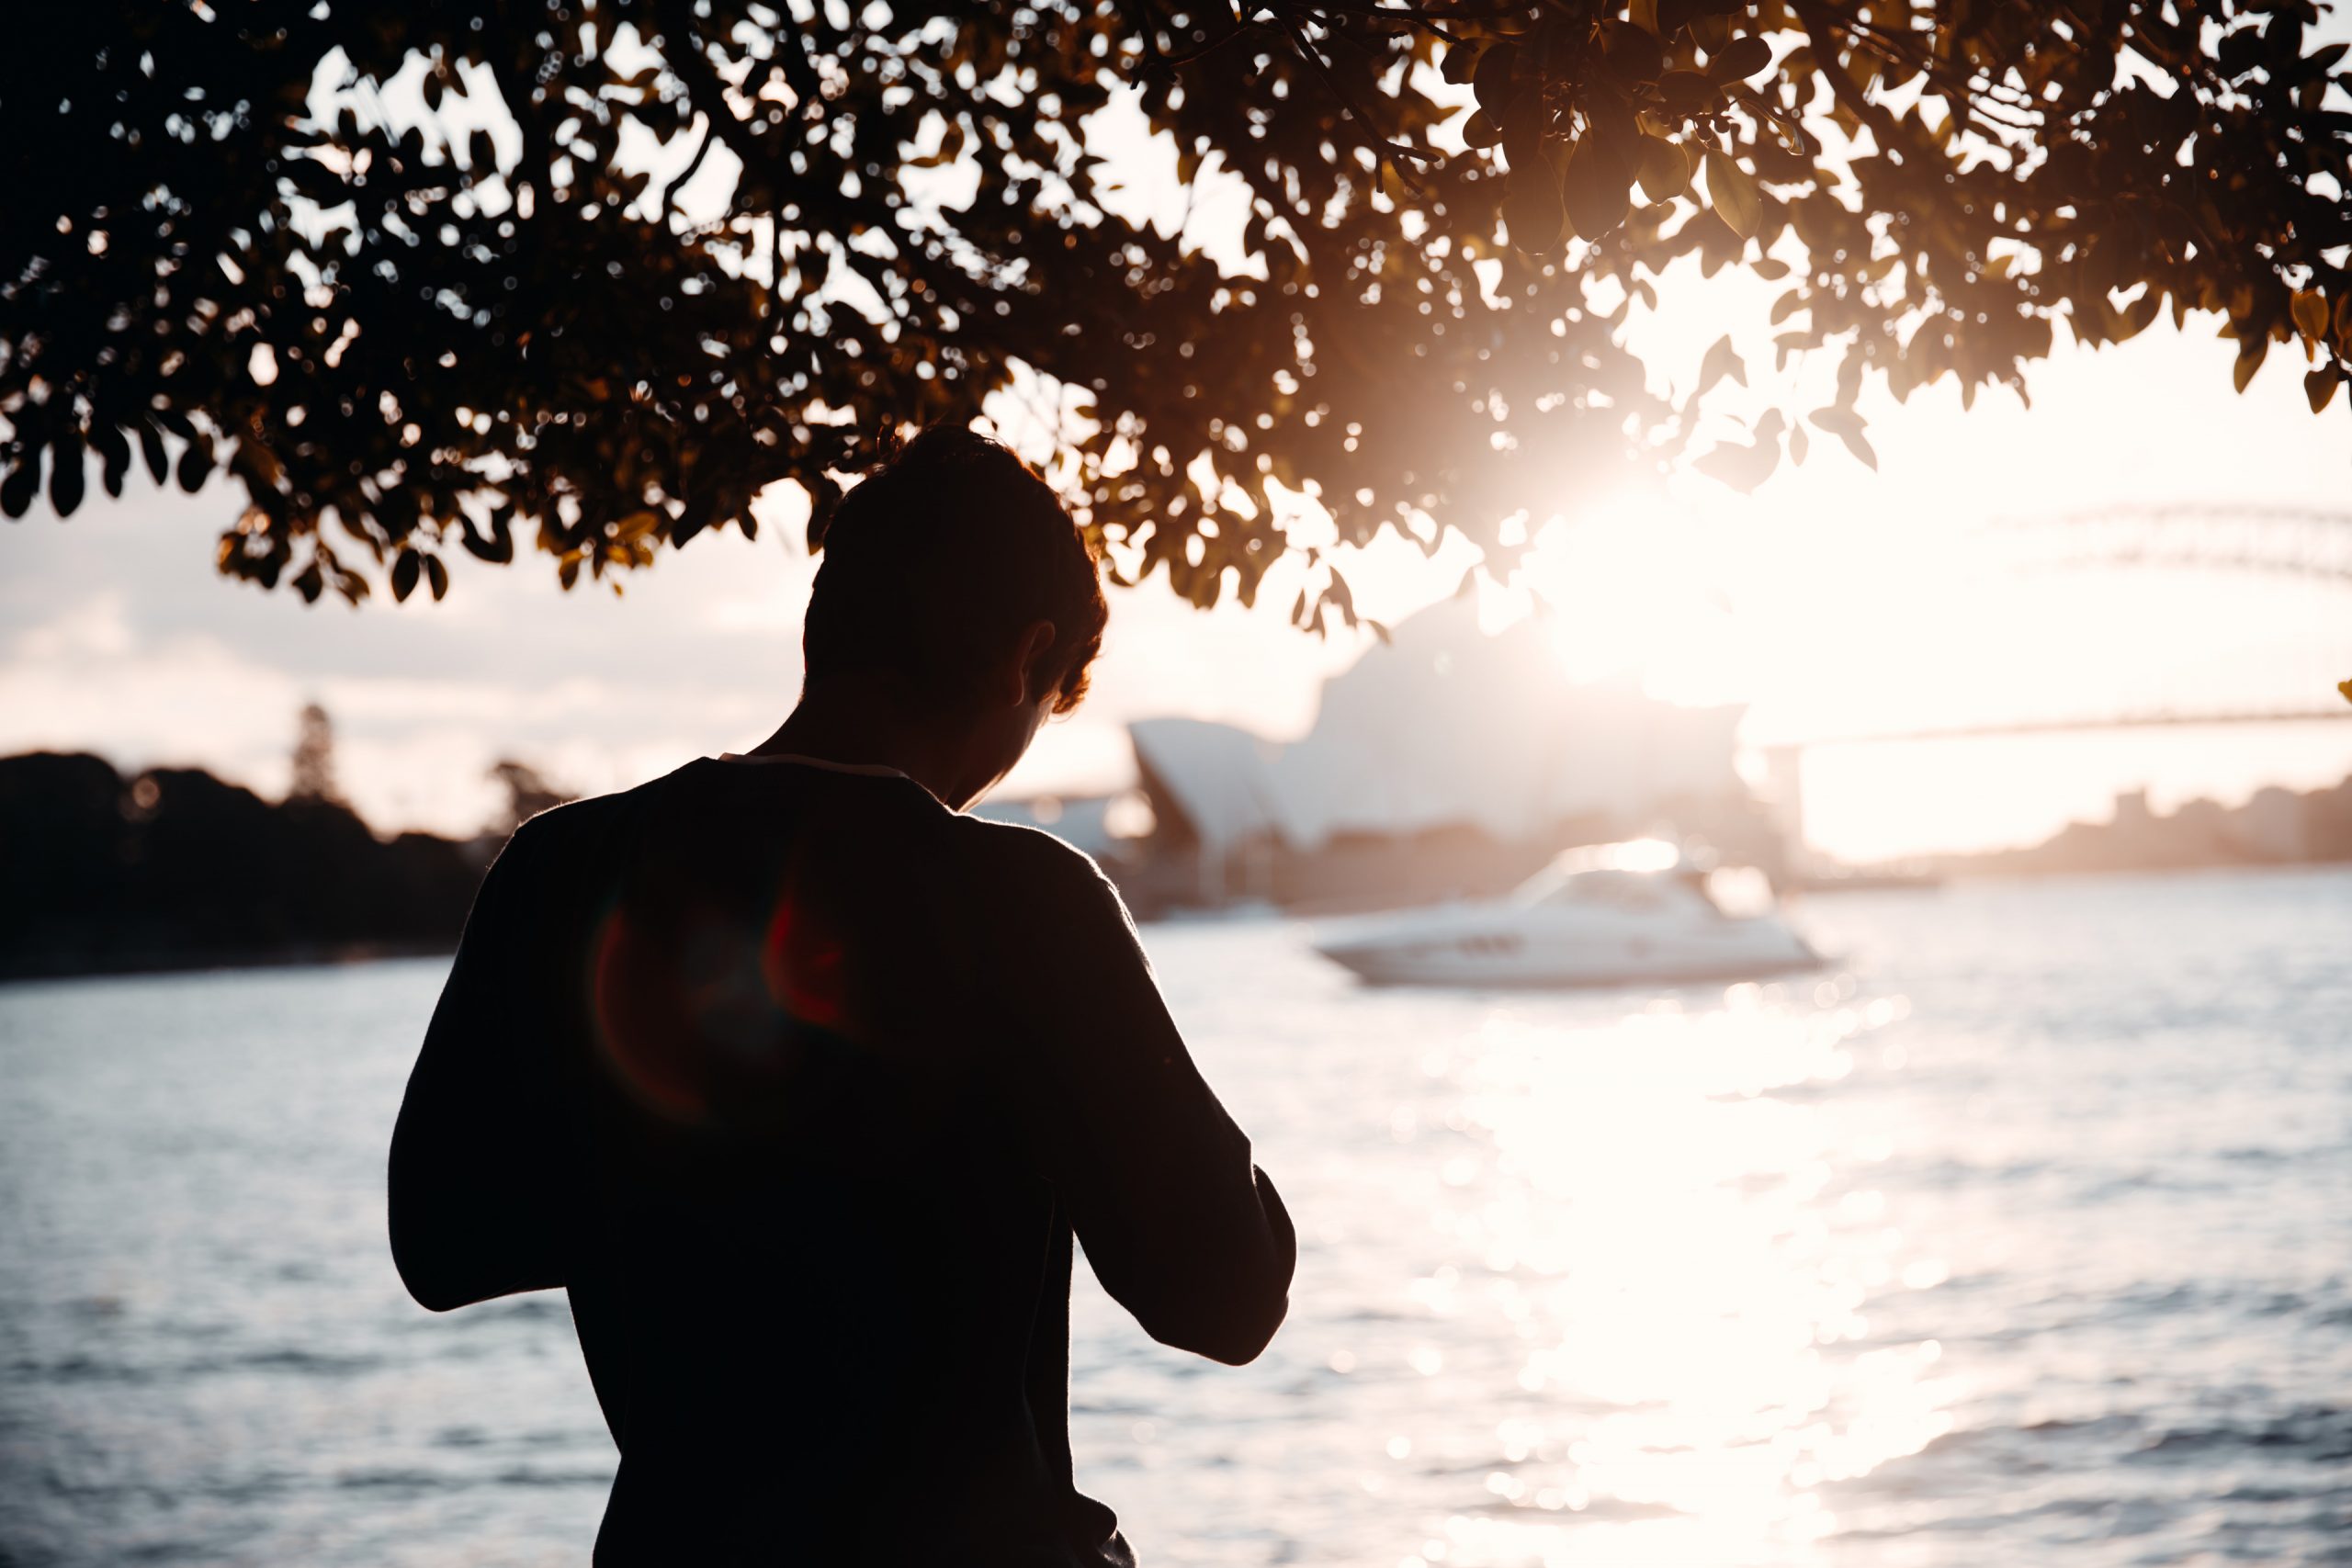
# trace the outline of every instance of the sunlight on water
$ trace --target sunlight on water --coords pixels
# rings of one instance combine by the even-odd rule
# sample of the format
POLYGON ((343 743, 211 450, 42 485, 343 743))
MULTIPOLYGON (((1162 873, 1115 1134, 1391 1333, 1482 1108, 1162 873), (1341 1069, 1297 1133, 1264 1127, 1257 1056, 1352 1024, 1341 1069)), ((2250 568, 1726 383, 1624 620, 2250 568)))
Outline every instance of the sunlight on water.
MULTIPOLYGON (((1908 1010, 1899 996, 1817 1010, 1778 987, 1738 987, 1713 1008, 1656 1007, 1604 1021, 1549 1029, 1506 1011, 1424 1068, 1459 1089, 1447 1123, 1479 1149, 1445 1161, 1441 1179, 1458 1197, 1447 1231, 1486 1275, 1475 1287, 1452 1267, 1417 1283, 1415 1296, 1439 1320, 1487 1318, 1515 1358, 1518 1390, 1561 1400, 1558 1416, 1507 1420, 1494 1431, 1490 1514, 1446 1521, 1448 1562, 1559 1563, 1742 1560, 1747 1542, 1810 1540, 1835 1529, 1814 1489, 1919 1449, 1949 1427, 1934 1342, 1826 1362, 1821 1347, 1868 1342, 1863 1292, 1925 1261, 1909 1258, 1878 1193, 1858 1190, 1823 1209, 1834 1153, 1812 1108, 1761 1097, 1764 1091, 1841 1080, 1871 1032, 1908 1010), (1599 1505, 1624 1516, 1604 1531, 1561 1520, 1599 1505)), ((1482 1391, 1465 1387, 1435 1402, 1439 1417, 1482 1391)), ((1422 1351, 1415 1370, 1441 1378, 1443 1352, 1422 1351)))

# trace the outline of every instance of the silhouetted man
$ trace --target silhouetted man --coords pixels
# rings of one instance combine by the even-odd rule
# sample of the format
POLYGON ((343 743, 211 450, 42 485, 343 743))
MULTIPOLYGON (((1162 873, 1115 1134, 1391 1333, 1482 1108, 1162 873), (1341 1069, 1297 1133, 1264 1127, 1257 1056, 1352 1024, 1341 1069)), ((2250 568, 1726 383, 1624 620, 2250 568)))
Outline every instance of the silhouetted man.
POLYGON ((959 814, 1020 759, 1045 718, 1080 701, 1107 617, 1093 558, 1049 489, 1002 447, 961 429, 929 430, 847 496, 830 526, 804 629, 807 676, 800 705, 749 755, 698 760, 641 788, 548 811, 514 837, 483 886, 411 1081, 390 1155, 391 1250, 411 1293, 435 1311, 532 1289, 567 1288, 591 1375, 622 1459, 595 1550, 598 1563, 1093 1564, 1133 1561, 1110 1511, 1076 1492, 1068 1436, 1068 1310, 1073 1230, 1102 1283, 1158 1340, 1235 1365, 1255 1358, 1283 1317, 1295 1250, 1290 1221, 1170 1023, 1120 900, 1087 858, 1048 835, 959 814))

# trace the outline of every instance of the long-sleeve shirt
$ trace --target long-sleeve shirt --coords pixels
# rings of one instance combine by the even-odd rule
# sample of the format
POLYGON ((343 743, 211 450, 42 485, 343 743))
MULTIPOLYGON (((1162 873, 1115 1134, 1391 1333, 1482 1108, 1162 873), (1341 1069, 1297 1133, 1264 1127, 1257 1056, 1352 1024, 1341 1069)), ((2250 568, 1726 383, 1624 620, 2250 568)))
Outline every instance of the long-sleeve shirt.
POLYGON ((597 1543, 598 1563, 1129 1564, 1113 1514, 1075 1488, 1068 1432, 1068 1310, 1073 1234, 1105 1288, 1159 1341, 1232 1364, 1253 1359, 1283 1319, 1295 1251, 1289 1216, 1182 1043, 1116 895, 1088 859, 1048 835, 952 813, 904 775, 785 760, 702 760, 639 789, 557 809, 519 832, 487 877, 413 1073, 390 1150, 391 1249, 412 1293, 436 1311, 523 1290, 568 1289, 590 1374, 622 1459, 597 1543))

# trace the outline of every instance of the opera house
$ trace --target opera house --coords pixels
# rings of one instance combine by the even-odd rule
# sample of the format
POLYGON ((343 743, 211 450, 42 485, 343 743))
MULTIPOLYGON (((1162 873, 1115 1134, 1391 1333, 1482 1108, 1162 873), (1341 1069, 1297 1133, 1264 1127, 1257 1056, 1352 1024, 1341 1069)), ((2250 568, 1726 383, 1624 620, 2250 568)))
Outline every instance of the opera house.
POLYGON ((1780 840, 1734 765, 1740 706, 1683 707, 1620 685, 1576 684, 1562 672, 1541 626, 1526 619, 1492 636, 1481 632, 1474 602, 1452 599, 1413 615, 1325 685, 1314 727, 1300 739, 1278 744, 1230 725, 1170 716, 1130 725, 1139 789, 1149 811, 1116 800, 995 804, 987 814, 1046 825, 1101 859, 1140 913, 1250 901, 1309 909, 1358 908, 1499 890, 1518 881, 1565 847, 1655 832, 1705 842, 1725 859, 1779 869, 1780 840), (1123 803, 1145 832, 1115 839, 1123 803))

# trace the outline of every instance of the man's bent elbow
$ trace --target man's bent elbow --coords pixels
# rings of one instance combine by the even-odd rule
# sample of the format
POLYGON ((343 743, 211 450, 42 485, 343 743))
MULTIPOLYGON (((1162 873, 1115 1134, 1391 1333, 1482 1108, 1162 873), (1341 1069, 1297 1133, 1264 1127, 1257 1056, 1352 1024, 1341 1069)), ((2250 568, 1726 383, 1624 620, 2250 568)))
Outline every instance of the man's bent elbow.
POLYGON ((394 1267, 410 1297, 432 1313, 446 1313, 501 1293, 487 1288, 481 1235, 470 1228, 475 1217, 458 1213, 447 1194, 403 1176, 396 1160, 387 1200, 387 1238, 394 1267))
POLYGON ((1233 1337, 1202 1352, 1211 1359, 1227 1366, 1239 1367, 1252 1363, 1268 1347, 1286 1317, 1289 1303, 1286 1295, 1277 1301, 1270 1314, 1261 1315, 1257 1322, 1245 1326, 1233 1337))
POLYGON ((472 1303, 472 1298, 461 1291, 403 1273, 403 1281, 413 1300, 430 1312, 443 1314, 472 1303))
POLYGON ((473 1298, 461 1288, 451 1270, 435 1267, 434 1260, 396 1219, 390 1228, 390 1250, 394 1266, 406 1291, 418 1304, 435 1313, 445 1313, 469 1303, 473 1298))
POLYGON ((1177 1314, 1162 1312, 1142 1322, 1147 1331, 1159 1342, 1228 1366, 1244 1366, 1255 1360, 1269 1345, 1286 1316, 1289 1303, 1286 1292, 1258 1302, 1223 1301, 1202 1304, 1193 1311, 1177 1314))

